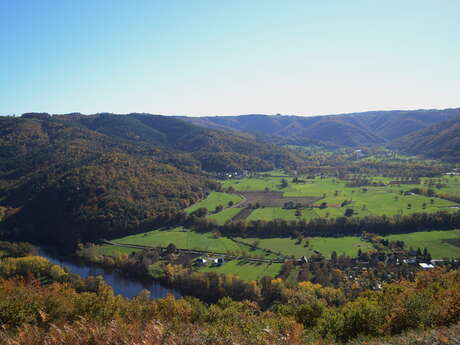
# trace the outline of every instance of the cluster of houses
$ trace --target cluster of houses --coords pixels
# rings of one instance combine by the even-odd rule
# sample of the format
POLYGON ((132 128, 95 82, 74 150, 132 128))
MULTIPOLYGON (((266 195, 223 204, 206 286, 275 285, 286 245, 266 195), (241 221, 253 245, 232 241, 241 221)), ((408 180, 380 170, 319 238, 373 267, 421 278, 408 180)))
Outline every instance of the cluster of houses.
POLYGON ((194 263, 198 266, 205 266, 209 264, 211 264, 212 267, 218 267, 222 266, 225 262, 225 260, 223 257, 213 258, 207 258, 201 257, 197 259, 196 259, 194 263))
POLYGON ((240 179, 250 177, 250 171, 246 170, 244 170, 240 171, 224 172, 218 173, 218 177, 222 179, 240 179))

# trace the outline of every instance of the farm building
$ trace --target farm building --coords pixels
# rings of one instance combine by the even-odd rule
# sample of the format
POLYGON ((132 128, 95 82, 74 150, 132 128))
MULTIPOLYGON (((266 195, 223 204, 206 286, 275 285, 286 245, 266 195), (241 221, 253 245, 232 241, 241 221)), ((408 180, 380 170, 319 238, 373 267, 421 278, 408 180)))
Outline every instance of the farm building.
POLYGON ((196 264, 201 266, 206 264, 207 262, 207 260, 203 258, 198 258, 195 262, 196 264))
POLYGON ((218 267, 218 266, 222 266, 225 262, 224 258, 217 258, 213 259, 213 266, 218 267))

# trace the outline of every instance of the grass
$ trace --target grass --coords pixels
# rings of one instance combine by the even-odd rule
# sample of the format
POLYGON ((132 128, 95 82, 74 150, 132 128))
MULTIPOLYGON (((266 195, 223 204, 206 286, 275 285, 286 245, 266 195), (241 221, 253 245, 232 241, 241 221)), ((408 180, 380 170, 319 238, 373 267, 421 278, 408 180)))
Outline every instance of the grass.
MULTIPOLYGON (((343 216, 347 208, 353 209, 355 218, 373 215, 409 215, 415 213, 432 213, 442 210, 455 212, 460 205, 442 198, 431 198, 420 195, 404 195, 401 191, 407 191, 416 187, 425 187, 425 185, 394 185, 358 187, 347 187, 346 182, 335 178, 323 178, 307 179, 300 177, 307 183, 293 183, 291 178, 288 178, 289 184, 287 188, 281 188, 281 177, 249 178, 237 180, 228 180, 223 182, 224 187, 232 187, 239 191, 263 191, 267 188, 271 191, 282 191, 285 197, 320 197, 321 199, 314 204, 317 206, 324 202, 328 205, 323 209, 303 209, 301 218, 309 219, 321 217, 338 217, 343 216), (340 206, 345 200, 352 202, 344 206, 340 206)), ((285 210, 281 208, 267 208, 255 209, 247 220, 271 220, 277 218, 289 220, 298 219, 295 215, 293 210, 285 210)), ((460 197, 460 178, 443 178, 447 186, 440 190, 460 197)), ((375 182, 388 183, 395 179, 376 176, 369 179, 375 182)))
POLYGON ((222 225, 228 220, 229 220, 241 211, 241 208, 238 208, 234 207, 232 208, 228 208, 218 213, 209 215, 208 214, 207 218, 214 220, 217 224, 222 225))
POLYGON ((310 239, 310 244, 311 248, 317 250, 325 256, 329 258, 332 252, 336 251, 338 255, 344 254, 352 257, 357 256, 358 250, 360 249, 364 252, 374 249, 370 243, 361 241, 360 237, 350 236, 346 236, 348 237, 334 238, 316 237, 310 239))
POLYGON ((404 241, 407 248, 411 247, 415 249, 420 248, 422 249, 427 248, 433 259, 456 258, 460 258, 460 247, 458 247, 443 241, 449 239, 456 239, 460 238, 460 230, 448 230, 444 231, 438 231, 416 232, 406 234, 390 235, 385 238, 395 241, 396 240, 400 240, 404 241))
POLYGON ((349 256, 355 256, 360 248, 364 252, 373 249, 372 245, 366 242, 361 241, 359 237, 350 236, 339 238, 321 237, 316 237, 308 238, 308 247, 305 247, 306 239, 299 245, 297 239, 287 238, 271 238, 261 239, 251 238, 239 239, 251 244, 257 241, 260 248, 269 249, 287 256, 293 255, 294 257, 309 256, 313 255, 313 250, 317 250, 326 257, 330 257, 331 253, 336 250, 337 254, 345 254, 349 256))
POLYGON ((123 247, 106 244, 99 246, 99 250, 101 254, 108 256, 116 256, 120 254, 130 254, 134 252, 140 251, 140 249, 134 248, 123 247))
POLYGON ((441 183, 446 185, 445 186, 439 189, 434 188, 436 192, 443 192, 451 195, 458 196, 460 197, 460 176, 443 176, 441 179, 441 183))
MULTIPOLYGON (((261 250, 250 251, 247 246, 238 244, 226 237, 215 238, 214 235, 208 233, 202 234, 176 228, 172 230, 157 230, 150 232, 145 237, 143 234, 130 236, 117 240, 113 242, 157 246, 165 246, 170 243, 174 243, 178 248, 207 250, 218 252, 229 252, 243 254, 251 257, 275 257, 276 255, 267 255, 261 250)), ((308 238, 308 247, 305 247, 306 239, 299 245, 297 239, 287 238, 240 238, 236 239, 252 245, 257 240, 259 248, 268 249, 286 256, 293 256, 297 258, 303 256, 311 256, 314 249, 329 258, 333 251, 350 256, 355 256, 360 248, 364 252, 374 249, 371 244, 361 241, 359 237, 353 236, 339 238, 321 237, 308 238)), ((458 230, 431 231, 392 235, 384 237, 392 241, 401 240, 405 242, 407 248, 427 248, 433 259, 460 258, 460 248, 444 240, 460 239, 460 229, 458 230)), ((113 256, 120 253, 128 254, 139 249, 104 245, 100 247, 103 254, 113 256)), ((226 269, 232 268, 230 264, 226 269)))
POLYGON ((219 273, 236 275, 241 279, 246 281, 257 280, 265 276, 275 277, 279 272, 281 268, 281 264, 277 263, 258 263, 250 262, 242 260, 233 260, 227 262, 219 267, 215 267, 207 266, 200 268, 200 271, 205 272, 214 272, 219 273))
POLYGON ((149 246, 158 246, 165 247, 172 243, 179 249, 189 249, 202 250, 220 253, 227 253, 252 257, 267 257, 265 252, 258 250, 252 250, 246 245, 237 243, 226 237, 217 237, 211 233, 200 233, 185 229, 181 227, 171 229, 160 229, 151 231, 144 233, 128 236, 114 240, 113 242, 121 244, 129 244, 149 246))
MULTIPOLYGON (((359 237, 351 236, 338 238, 320 237, 313 237, 308 239, 309 246, 304 248, 305 240, 301 244, 297 244, 298 240, 290 238, 271 238, 261 239, 251 238, 239 239, 245 242, 251 244, 258 240, 260 248, 270 249, 276 252, 280 252, 284 255, 292 255, 296 257, 304 256, 310 256, 315 249, 327 257, 330 257, 332 251, 336 251, 339 255, 343 253, 349 256, 355 256, 360 248, 364 252, 374 249, 370 243, 361 241, 359 237)), ((443 231, 435 231, 417 232, 404 234, 391 235, 384 237, 392 241, 400 240, 404 241, 407 249, 427 248, 433 259, 456 258, 460 258, 460 247, 454 245, 445 241, 451 239, 460 239, 460 230, 447 230, 443 231)))
POLYGON ((277 219, 294 220, 299 218, 295 216, 295 210, 290 210, 279 208, 267 207, 265 208, 261 208, 253 210, 251 214, 245 219, 249 221, 252 220, 264 220, 268 221, 277 218, 277 219))
POLYGON ((224 188, 232 187, 238 191, 264 191, 266 187, 271 191, 283 191, 284 189, 280 187, 282 178, 280 177, 266 177, 262 178, 247 178, 236 180, 231 180, 221 181, 224 188))
POLYGON ((186 209, 187 212, 190 213, 200 208, 206 208, 210 212, 215 210, 218 205, 222 205, 224 208, 227 207, 229 202, 237 203, 241 201, 241 197, 235 194, 232 194, 220 192, 211 192, 206 199, 202 200, 186 209))

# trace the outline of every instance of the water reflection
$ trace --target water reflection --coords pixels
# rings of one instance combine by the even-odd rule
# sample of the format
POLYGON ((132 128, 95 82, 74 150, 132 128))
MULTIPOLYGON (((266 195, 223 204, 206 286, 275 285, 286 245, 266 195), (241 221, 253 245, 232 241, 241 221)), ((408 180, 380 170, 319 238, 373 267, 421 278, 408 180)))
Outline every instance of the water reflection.
POLYGON ((108 284, 112 286, 115 294, 120 294, 125 297, 130 298, 134 297, 139 294, 142 290, 146 290, 150 291, 151 297, 155 299, 166 297, 169 293, 179 299, 182 295, 176 290, 165 287, 154 281, 142 281, 127 277, 114 270, 110 270, 79 263, 60 257, 49 250, 44 248, 39 248, 39 255, 46 258, 53 263, 67 268, 71 272, 79 275, 84 278, 91 276, 96 276, 101 275, 108 284))

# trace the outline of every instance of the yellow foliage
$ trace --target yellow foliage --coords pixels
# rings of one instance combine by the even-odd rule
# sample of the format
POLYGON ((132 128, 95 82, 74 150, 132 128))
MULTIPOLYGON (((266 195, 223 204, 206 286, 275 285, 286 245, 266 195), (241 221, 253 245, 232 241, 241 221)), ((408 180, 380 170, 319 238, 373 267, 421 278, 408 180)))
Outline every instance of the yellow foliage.
POLYGON ((319 284, 316 284, 309 281, 299 282, 299 287, 304 290, 310 292, 315 292, 323 287, 319 284))
POLYGON ((272 285, 276 285, 281 284, 283 283, 283 279, 281 278, 275 278, 277 279, 272 279, 271 282, 272 285))

